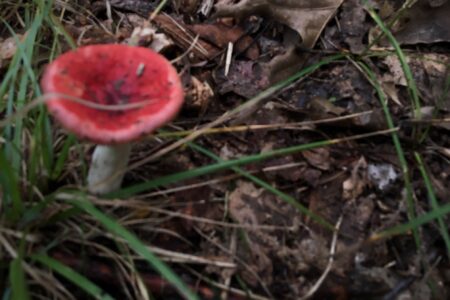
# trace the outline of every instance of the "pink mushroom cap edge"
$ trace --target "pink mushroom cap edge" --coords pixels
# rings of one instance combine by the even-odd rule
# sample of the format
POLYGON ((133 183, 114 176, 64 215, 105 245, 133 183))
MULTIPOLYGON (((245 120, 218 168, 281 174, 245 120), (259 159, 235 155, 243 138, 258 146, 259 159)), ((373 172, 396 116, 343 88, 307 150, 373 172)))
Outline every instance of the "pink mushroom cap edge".
POLYGON ((172 120, 181 109, 184 99, 183 87, 176 70, 165 57, 147 48, 116 44, 103 44, 86 46, 64 53, 46 67, 41 81, 42 91, 50 97, 46 102, 48 110, 61 125, 79 137, 100 144, 116 144, 130 142, 150 133, 172 120), (108 111, 89 107, 82 103, 57 95, 52 96, 51 93, 58 93, 104 105, 143 103, 142 107, 113 111, 108 111))

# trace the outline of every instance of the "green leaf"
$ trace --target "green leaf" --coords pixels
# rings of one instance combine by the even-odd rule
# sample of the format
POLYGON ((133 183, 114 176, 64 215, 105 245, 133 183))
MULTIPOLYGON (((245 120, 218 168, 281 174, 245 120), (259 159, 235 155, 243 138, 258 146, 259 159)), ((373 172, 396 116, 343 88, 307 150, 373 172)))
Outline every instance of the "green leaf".
POLYGON ((22 258, 17 256, 10 264, 10 282, 12 289, 12 300, 26 300, 30 299, 30 297, 22 265, 22 258))

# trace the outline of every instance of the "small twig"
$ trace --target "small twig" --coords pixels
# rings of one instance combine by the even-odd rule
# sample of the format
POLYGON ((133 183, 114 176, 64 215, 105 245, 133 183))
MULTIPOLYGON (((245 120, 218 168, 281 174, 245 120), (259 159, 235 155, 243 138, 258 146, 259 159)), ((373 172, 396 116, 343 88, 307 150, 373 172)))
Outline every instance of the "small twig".
POLYGON ((22 239, 30 243, 36 243, 41 241, 41 237, 39 235, 35 234, 26 233, 19 231, 12 230, 7 228, 1 228, 0 226, 0 232, 18 239, 22 239))
MULTIPOLYGON (((302 129, 302 127, 318 125, 332 123, 365 116, 374 113, 370 110, 368 111, 360 112, 352 114, 330 118, 308 121, 287 123, 265 124, 243 125, 239 125, 227 127, 217 128, 211 128, 205 131, 204 134, 215 134, 233 132, 240 132, 258 130, 277 130, 281 129, 286 130, 295 130, 302 129)), ((154 135, 161 138, 166 137, 176 137, 185 136, 191 134, 196 130, 186 130, 184 131, 180 131, 162 132, 154 135)))
POLYGON ((439 119, 409 119, 402 121, 405 122, 420 124, 437 124, 446 123, 450 123, 450 118, 443 118, 439 119))
MULTIPOLYGON (((170 262, 181 263, 200 264, 207 265, 211 265, 222 268, 232 269, 236 269, 236 264, 232 262, 215 260, 209 259, 202 257, 184 253, 177 252, 156 247, 152 246, 146 246, 149 250, 158 255, 161 255, 160 259, 170 262)), ((143 258, 137 257, 141 259, 143 258)))
POLYGON ((224 75, 227 76, 229 72, 231 64, 233 51, 233 43, 229 42, 228 44, 226 57, 225 66, 224 75))
POLYGON ((317 281, 307 293, 302 297, 299 299, 303 300, 311 298, 317 291, 323 283, 326 278, 331 270, 333 264, 336 251, 336 247, 338 234, 342 220, 342 215, 341 215, 338 220, 335 226, 335 230, 333 236, 330 248, 330 253, 328 263, 324 271, 320 277, 317 281))
POLYGON ((149 21, 152 21, 159 13, 166 4, 167 2, 167 0, 162 0, 151 14, 149 18, 149 21))
POLYGON ((196 47, 197 47, 198 41, 200 36, 198 35, 196 35, 194 39, 188 49, 183 53, 174 59, 169 62, 172 64, 174 64, 182 59, 186 56, 196 47))
MULTIPOLYGON (((225 300, 229 299, 228 295, 230 287, 232 277, 235 272, 235 270, 227 270, 224 275, 225 276, 224 285, 228 289, 224 289, 221 294, 221 300, 225 300)), ((237 243, 237 231, 233 230, 231 234, 230 243, 230 249, 229 249, 232 254, 232 257, 236 257, 237 243)))

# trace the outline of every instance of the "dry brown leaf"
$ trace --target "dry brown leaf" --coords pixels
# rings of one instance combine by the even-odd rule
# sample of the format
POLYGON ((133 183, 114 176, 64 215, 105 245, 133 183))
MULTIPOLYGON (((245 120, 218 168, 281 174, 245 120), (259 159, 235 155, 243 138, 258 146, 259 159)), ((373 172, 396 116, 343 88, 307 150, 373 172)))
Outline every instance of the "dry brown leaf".
POLYGON ((334 104, 330 101, 321 97, 312 97, 307 105, 308 112, 314 117, 312 118, 318 119, 330 117, 343 115, 346 111, 345 109, 334 104))
POLYGON ((161 52, 170 47, 174 44, 172 40, 162 33, 157 33, 155 28, 150 24, 145 22, 140 26, 136 26, 127 42, 128 44, 141 46, 150 48, 157 52, 161 52))
MULTIPOLYGON (((252 225, 256 226, 260 225, 261 218, 265 219, 265 213, 258 208, 258 198, 260 198, 264 190, 260 189, 257 189, 253 184, 240 181, 237 188, 230 194, 229 201, 229 208, 231 216, 240 224, 247 225, 252 225)), ((249 236, 251 243, 251 252, 246 251, 242 254, 247 256, 247 262, 251 269, 265 278, 268 282, 272 282, 272 276, 273 266, 260 240, 253 237, 263 236, 263 232, 254 232, 255 236, 249 236)), ((257 279, 247 270, 242 272, 242 276, 251 284, 255 286, 257 283, 257 279)))
POLYGON ((345 41, 348 45, 352 53, 361 53, 364 51, 365 47, 363 40, 368 28, 367 22, 364 22, 366 18, 366 13, 363 2, 359 0, 348 0, 342 4, 342 12, 340 18, 340 30, 344 37, 345 41))
POLYGON ((313 47, 323 29, 332 16, 334 15, 338 7, 342 4, 343 0, 243 0, 236 4, 216 4, 217 11, 215 17, 233 17, 240 18, 252 15, 260 15, 277 21, 290 27, 300 34, 302 39, 301 46, 309 48, 313 47))
MULTIPOLYGON (((382 81, 385 82, 390 82, 396 85, 407 86, 407 81, 404 74, 401 64, 397 56, 393 55, 389 55, 384 58, 383 62, 388 66, 389 70, 389 72, 383 75, 382 81)), ((409 59, 407 56, 407 61, 409 64, 409 59)))
POLYGON ((330 169, 330 152, 328 148, 316 148, 318 149, 307 150, 302 152, 303 155, 308 162, 308 163, 317 168, 325 171, 330 169))
MULTIPOLYGON (((428 105, 434 105, 446 111, 450 111, 450 95, 445 90, 446 81, 450 70, 450 56, 447 54, 424 53, 419 56, 415 55, 406 55, 406 60, 412 71, 423 102, 428 105)), ((384 64, 388 67, 388 72, 385 72, 380 78, 383 85, 388 84, 399 86, 406 86, 406 79, 402 68, 397 56, 393 55, 389 55, 383 59, 384 64)), ((386 90, 384 91, 394 100, 392 91, 386 90)))
POLYGON ((237 26, 231 27, 226 25, 222 23, 216 23, 212 24, 202 24, 186 25, 187 27, 206 41, 211 43, 217 47, 223 49, 227 47, 230 42, 235 44, 235 48, 238 53, 245 51, 246 57, 252 60, 256 60, 259 56, 259 50, 256 44, 254 43, 252 38, 245 33, 243 29, 237 26))
POLYGON ((442 42, 446 42, 450 41, 450 17, 450 2, 444 1, 419 0, 415 5, 406 12, 404 17, 400 23, 401 28, 395 35, 398 41, 403 44, 431 43, 442 42))
POLYGON ((214 93, 210 85, 206 81, 202 82, 198 79, 192 75, 191 80, 191 87, 186 94, 186 100, 185 108, 192 109, 198 111, 200 115, 204 114, 211 100, 214 95, 214 93))
POLYGON ((368 182, 367 163, 364 157, 361 157, 354 165, 352 169, 350 177, 343 182, 343 193, 342 197, 346 200, 354 200, 362 194, 368 182))
POLYGON ((385 76, 387 77, 384 77, 385 82, 384 80, 382 83, 383 92, 388 96, 388 98, 395 102, 398 106, 403 106, 403 105, 400 101, 398 94, 398 90, 397 90, 393 81, 389 80, 389 76, 385 76))
POLYGON ((2 61, 11 59, 15 54, 17 50, 16 38, 20 41, 21 40, 23 39, 24 35, 18 34, 17 33, 17 37, 11 37, 8 38, 4 40, 0 40, 0 68, 2 65, 2 61))
POLYGON ((269 85, 269 80, 263 68, 259 64, 252 61, 235 61, 231 66, 226 77, 223 69, 219 69, 214 72, 214 78, 218 87, 217 89, 219 94, 224 94, 229 92, 233 92, 246 98, 250 98, 258 94, 258 93, 269 85))
MULTIPOLYGON (((255 226, 255 229, 249 229, 245 233, 249 242, 241 244, 238 250, 239 255, 245 259, 247 265, 262 278, 264 282, 270 284, 273 280, 273 256, 282 255, 273 253, 273 249, 279 249, 283 246, 285 238, 284 235, 277 231, 267 231, 256 228, 262 225, 283 226, 290 227, 293 234, 297 233, 301 219, 300 214, 287 203, 277 198, 272 194, 263 189, 258 188, 251 183, 243 181, 238 181, 236 189, 229 195, 229 211, 232 218, 239 224, 246 226, 255 226)), ((257 282, 253 274, 247 270, 243 270, 241 274, 250 284, 255 285, 257 282)))

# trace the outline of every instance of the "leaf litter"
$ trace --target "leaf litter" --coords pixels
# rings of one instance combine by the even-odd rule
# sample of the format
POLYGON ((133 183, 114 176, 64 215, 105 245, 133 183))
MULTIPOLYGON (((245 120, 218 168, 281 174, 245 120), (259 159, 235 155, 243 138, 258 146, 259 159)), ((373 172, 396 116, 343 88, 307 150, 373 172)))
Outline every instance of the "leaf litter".
MULTIPOLYGON (((447 254, 437 224, 431 223, 421 229, 421 251, 416 250, 413 237, 407 233, 374 243, 366 243, 371 234, 408 221, 404 185, 401 178, 402 167, 389 136, 378 136, 305 151, 242 167, 243 171, 258 177, 332 224, 342 218, 330 272, 326 273, 334 234, 285 202, 281 197, 230 171, 192 179, 122 201, 113 209, 102 200, 92 199, 98 206, 118 218, 147 244, 166 250, 166 259, 183 279, 205 299, 217 299, 220 290, 223 299, 299 299, 311 292, 314 299, 447 299, 450 281, 447 254), (204 259, 202 264, 173 255, 174 251, 204 259), (218 262, 227 262, 234 267, 226 268, 218 262)), ((174 62, 182 77, 187 97, 185 108, 169 130, 191 131, 216 119, 274 84, 329 55, 341 52, 367 64, 380 82, 410 165, 417 213, 422 214, 431 209, 420 172, 414 166, 413 150, 421 154, 440 203, 447 201, 450 178, 449 97, 449 50, 448 1, 420 1, 405 9, 402 1, 384 0, 368 1, 382 16, 402 45, 420 94, 424 119, 414 120, 402 67, 384 38, 369 47, 378 31, 361 1, 355 0, 253 0, 230 1, 182 0, 170 2, 158 15, 150 18, 159 1, 129 0, 79 1, 84 10, 66 9, 71 4, 56 1, 55 7, 65 29, 78 46, 95 43, 130 43, 156 49, 174 62), (421 144, 414 141, 412 131, 417 128, 426 129, 428 134, 421 144)), ((225 160, 319 140, 341 138, 387 128, 381 105, 371 84, 351 60, 342 60, 323 67, 261 102, 249 113, 223 125, 218 133, 201 135, 195 142, 225 160), (257 125, 291 124, 281 127, 257 129, 257 125), (362 114, 344 121, 337 118, 352 114, 362 114), (314 121, 335 120, 328 124, 314 121), (245 125, 245 132, 235 129, 245 125)), ((125 245, 119 245, 105 233, 82 237, 73 229, 38 221, 34 231, 56 228, 69 230, 68 238, 59 238, 52 256, 100 284, 104 289, 120 298, 139 299, 141 294, 129 287, 136 284, 122 256, 125 245), (86 263, 95 271, 86 272, 86 263)), ((127 173, 125 186, 213 163, 213 159, 185 147, 127 173)), ((167 283, 136 258, 132 269, 137 270, 151 293, 162 299, 178 299, 167 283)), ((133 149, 132 161, 138 162, 168 146, 172 140, 157 135, 133 149)), ((52 186, 80 184, 80 152, 72 151, 62 177, 53 181, 52 186)), ((7 31, 0 29, 0 73, 4 74, 17 48, 7 31)), ((55 204, 44 214, 50 216, 65 207, 55 204)), ((95 221, 79 215, 77 221, 95 227, 95 221)), ((89 158, 92 149, 85 147, 82 154, 89 158)), ((59 131, 54 133, 61 139, 65 134, 59 131)), ((26 33, 17 28, 19 38, 26 33)), ((70 48, 61 40, 63 50, 70 48)))

